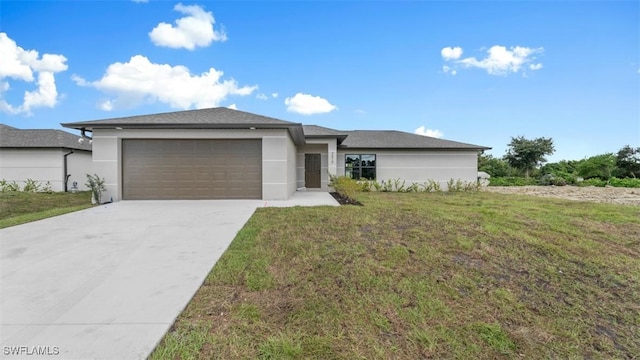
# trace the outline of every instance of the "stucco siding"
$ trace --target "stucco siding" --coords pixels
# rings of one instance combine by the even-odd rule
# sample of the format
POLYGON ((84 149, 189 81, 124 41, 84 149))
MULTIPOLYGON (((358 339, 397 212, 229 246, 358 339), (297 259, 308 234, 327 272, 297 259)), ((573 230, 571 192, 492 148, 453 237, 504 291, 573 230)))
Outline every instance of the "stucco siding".
POLYGON ((0 150, 0 178, 10 182, 15 181, 22 187, 27 179, 31 179, 43 184, 49 182, 53 191, 63 191, 63 154, 63 150, 58 148, 44 149, 32 149, 28 148, 18 149, 8 149, 4 148, 0 150))
POLYGON ((297 151, 296 146, 292 139, 288 136, 287 147, 287 174, 288 192, 288 196, 294 193, 297 189, 296 173, 297 169, 297 151))
POLYGON ((451 179, 469 182, 477 180, 477 152, 472 150, 443 151, 439 150, 426 151, 405 150, 353 149, 340 149, 338 153, 338 166, 337 170, 339 175, 345 175, 345 154, 376 154, 376 177, 379 182, 390 179, 403 179, 407 184, 416 183, 423 183, 429 180, 438 181, 444 190, 447 182, 451 179))
POLYGON ((295 164, 291 165, 288 161, 291 156, 293 143, 287 129, 256 129, 252 130, 230 129, 173 129, 169 130, 155 129, 126 129, 122 130, 108 129, 95 129, 93 139, 93 171, 105 179, 107 189, 104 200, 112 198, 116 201, 122 199, 122 154, 121 147, 122 139, 260 139, 262 143, 262 154, 263 158, 262 169, 263 189, 262 193, 265 200, 277 200, 286 199, 295 189, 295 183, 293 175, 295 164))
POLYGON ((86 174, 92 174, 93 169, 92 162, 92 152, 75 150, 73 151, 75 152, 67 157, 67 172, 70 176, 68 182, 68 190, 72 189, 72 184, 77 181, 78 190, 88 190, 86 183, 86 174))

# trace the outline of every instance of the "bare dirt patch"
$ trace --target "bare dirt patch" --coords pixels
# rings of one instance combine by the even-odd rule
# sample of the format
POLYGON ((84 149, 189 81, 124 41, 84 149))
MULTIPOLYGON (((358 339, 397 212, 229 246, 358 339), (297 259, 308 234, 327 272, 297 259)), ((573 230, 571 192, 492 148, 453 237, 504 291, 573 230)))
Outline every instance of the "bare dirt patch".
POLYGON ((510 194, 520 194, 544 197, 550 197, 580 201, 584 201, 632 205, 640 205, 640 189, 636 188, 604 187, 597 187, 591 186, 587 187, 565 186, 490 186, 485 188, 485 191, 490 192, 510 194))

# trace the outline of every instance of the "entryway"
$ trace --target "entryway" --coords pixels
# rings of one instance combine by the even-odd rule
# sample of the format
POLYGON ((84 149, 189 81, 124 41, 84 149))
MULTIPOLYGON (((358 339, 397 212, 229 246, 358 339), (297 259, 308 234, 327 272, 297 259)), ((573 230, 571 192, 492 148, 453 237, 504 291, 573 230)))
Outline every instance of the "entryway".
POLYGON ((321 154, 305 154, 305 188, 321 188, 321 154))

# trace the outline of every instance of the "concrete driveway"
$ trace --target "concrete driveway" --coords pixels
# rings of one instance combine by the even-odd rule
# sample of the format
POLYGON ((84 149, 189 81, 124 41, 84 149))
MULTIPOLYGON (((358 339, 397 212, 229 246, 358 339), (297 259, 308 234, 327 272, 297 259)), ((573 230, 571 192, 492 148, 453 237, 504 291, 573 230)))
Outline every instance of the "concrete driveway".
POLYGON ((147 356, 191 299, 215 263, 257 207, 265 206, 264 201, 128 201, 105 205, 70 214, 0 230, 0 284, 1 358, 102 359, 143 359, 147 356))

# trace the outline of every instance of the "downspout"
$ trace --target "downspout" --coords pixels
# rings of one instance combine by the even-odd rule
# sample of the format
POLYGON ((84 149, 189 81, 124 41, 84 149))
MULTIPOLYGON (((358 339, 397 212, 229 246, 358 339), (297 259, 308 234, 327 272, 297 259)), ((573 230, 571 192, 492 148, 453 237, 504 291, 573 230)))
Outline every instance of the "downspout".
POLYGON ((63 155, 63 170, 65 175, 64 182, 64 192, 68 192, 68 180, 71 175, 66 172, 68 172, 67 157, 75 152, 72 150, 70 150, 70 152, 66 154, 63 155))
MULTIPOLYGON (((86 135, 86 131, 88 131, 84 128, 79 129, 81 130, 81 135, 82 137, 87 139, 92 140, 92 137, 88 137, 90 136, 86 135)), ((93 132, 90 130, 89 130, 89 131, 93 132)))

